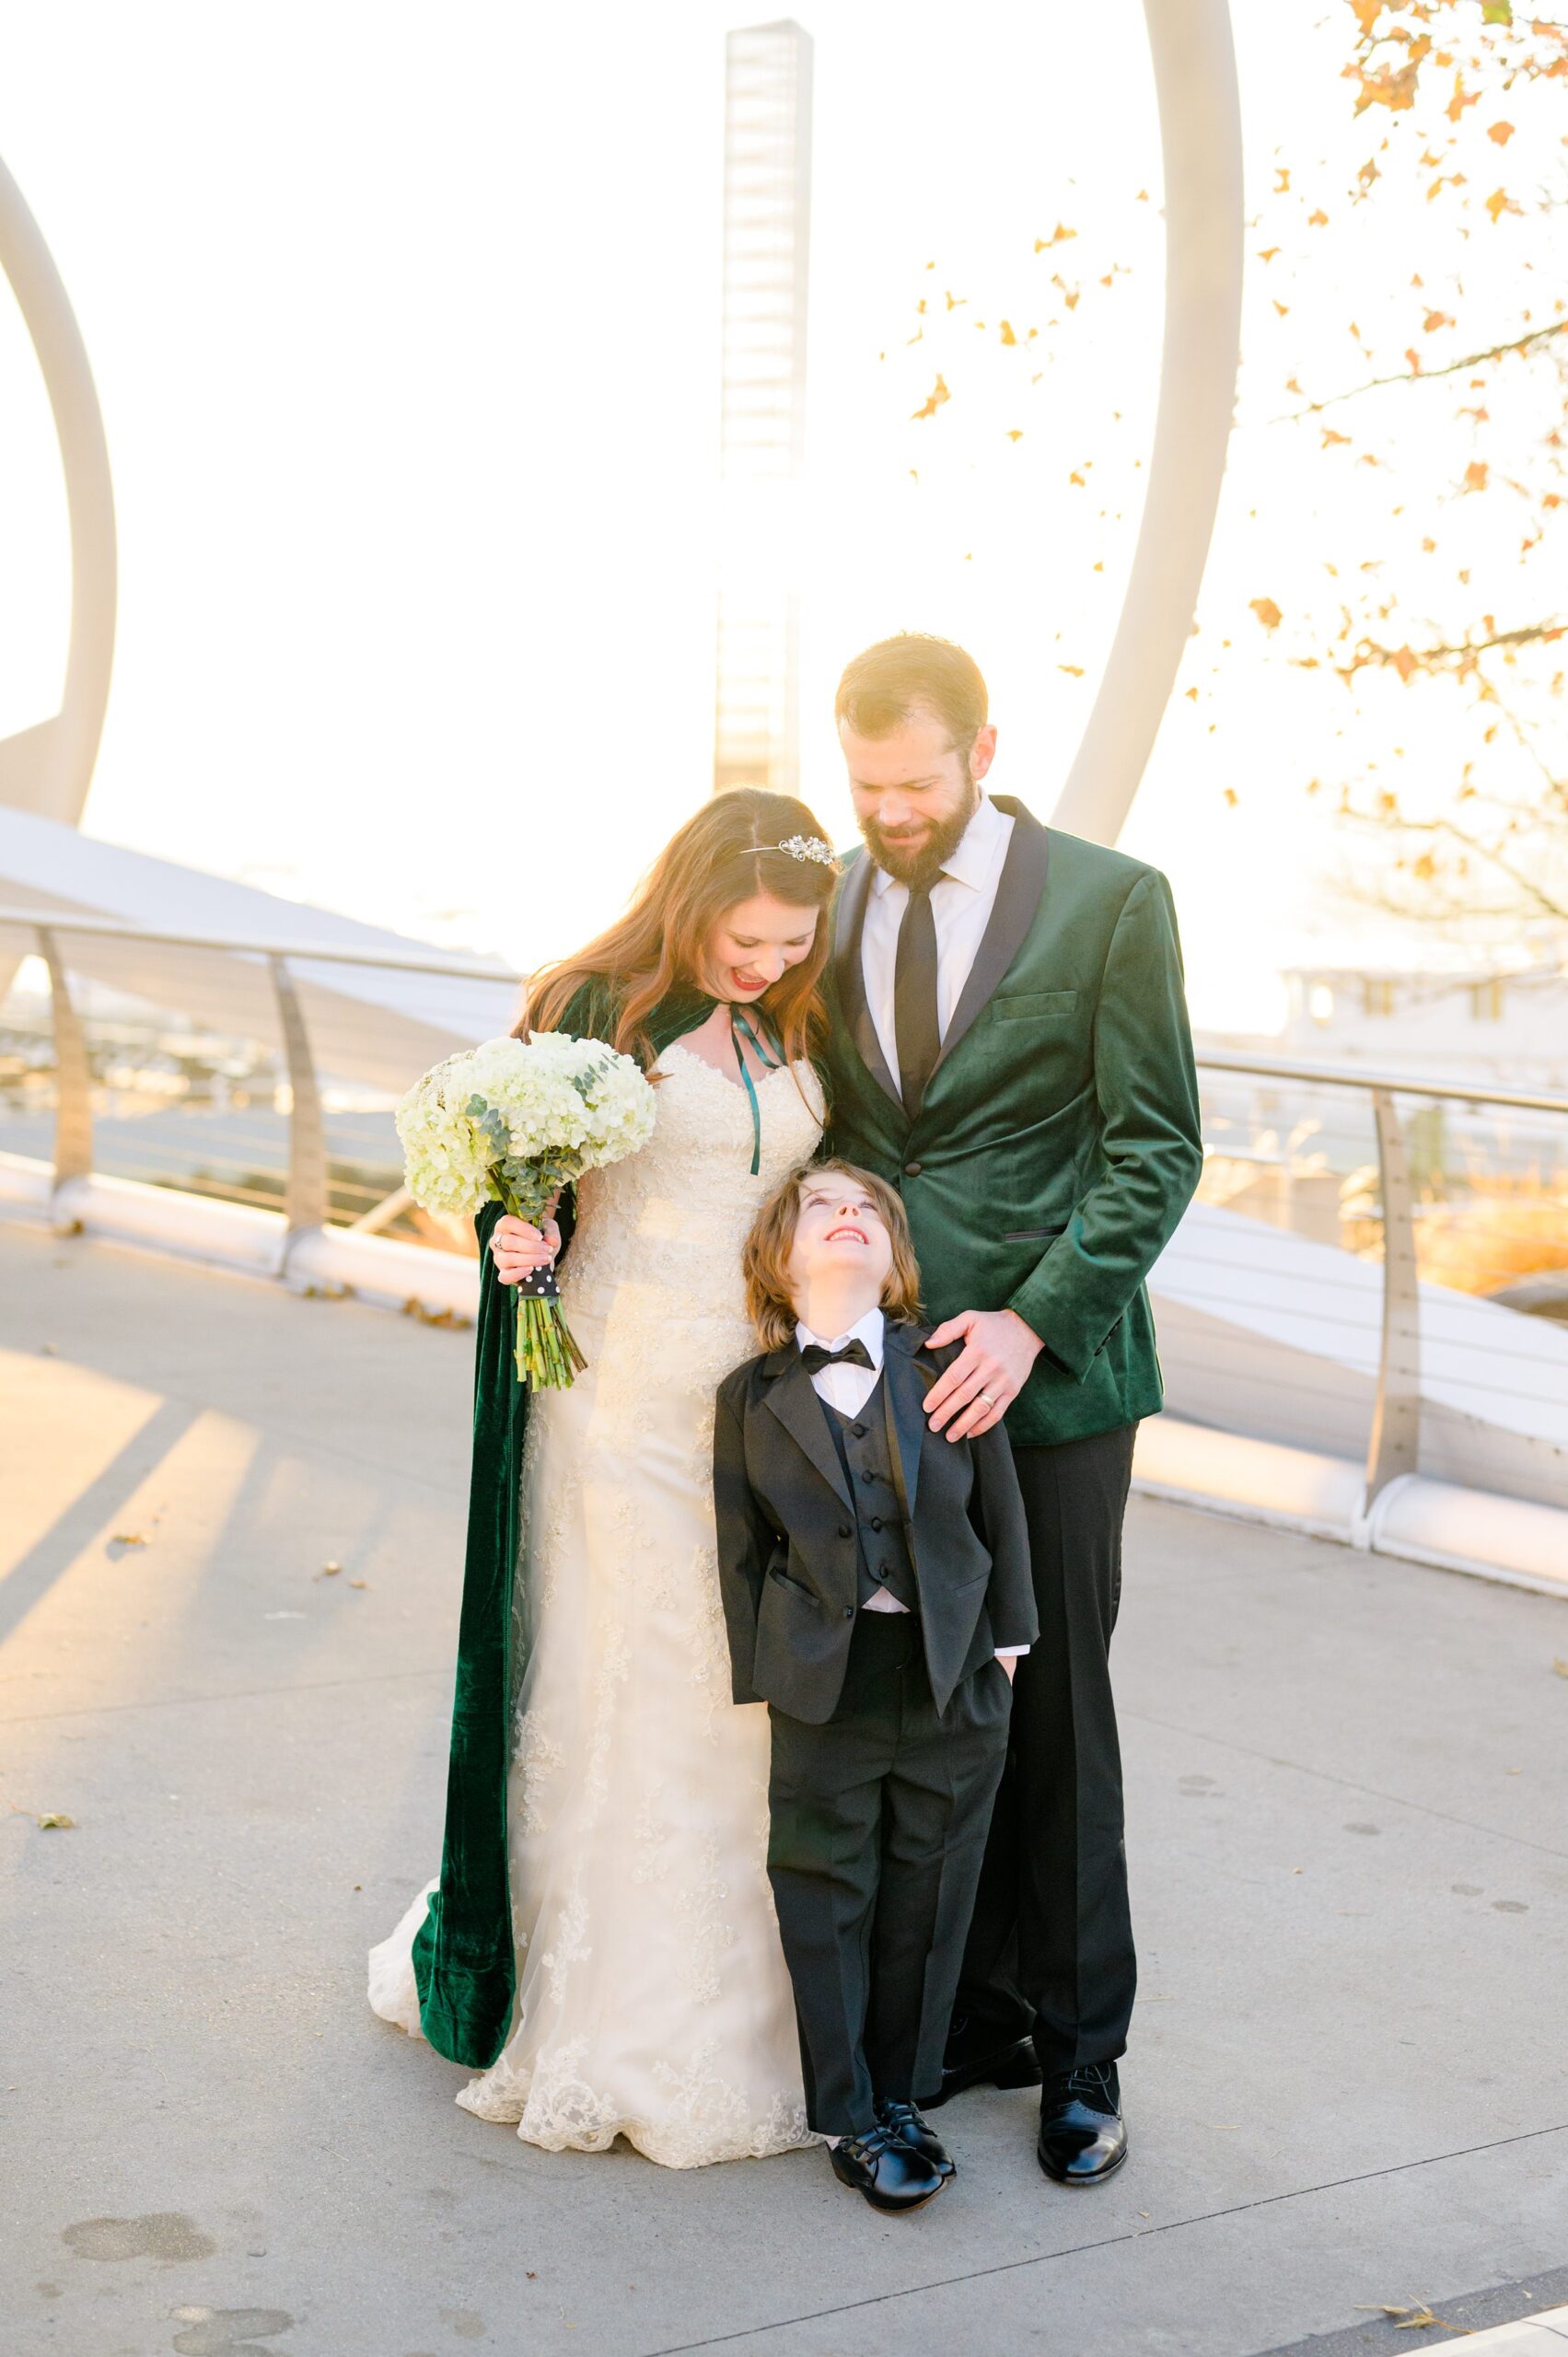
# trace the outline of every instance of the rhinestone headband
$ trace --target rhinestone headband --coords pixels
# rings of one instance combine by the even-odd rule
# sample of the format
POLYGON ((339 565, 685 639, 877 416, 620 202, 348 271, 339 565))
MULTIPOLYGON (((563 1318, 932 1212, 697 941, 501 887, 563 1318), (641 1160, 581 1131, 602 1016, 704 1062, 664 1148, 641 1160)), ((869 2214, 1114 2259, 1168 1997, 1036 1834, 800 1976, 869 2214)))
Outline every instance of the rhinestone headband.
POLYGON ((829 866, 836 865, 836 856, 830 845, 820 838, 797 835, 774 845, 756 846, 757 853, 775 852, 786 854, 797 861, 829 866))

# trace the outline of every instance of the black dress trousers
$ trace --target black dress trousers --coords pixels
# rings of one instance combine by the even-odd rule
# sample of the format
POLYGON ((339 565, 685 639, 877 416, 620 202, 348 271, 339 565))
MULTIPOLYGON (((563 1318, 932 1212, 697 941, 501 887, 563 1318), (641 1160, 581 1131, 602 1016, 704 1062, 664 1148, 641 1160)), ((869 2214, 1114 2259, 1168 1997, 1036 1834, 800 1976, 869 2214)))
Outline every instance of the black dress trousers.
POLYGON ((1136 1427, 1131 1424, 1081 1440, 1014 1451, 1028 1528, 1040 1637, 1016 1671, 1007 1763, 996 1801, 955 2008, 955 2019, 994 2023, 1002 2034, 1031 2035, 1047 2076, 1122 2055, 1135 1994, 1136 1966, 1127 1889, 1121 1756, 1108 1660, 1121 1594, 1122 1529, 1136 1427))
POLYGON ((876 2099, 913 2100, 940 2079, 943 2049, 992 1808, 1005 1750, 1010 1694, 1005 1672, 993 1660, 964 1680, 938 1715, 923 1657, 918 1619, 860 1610, 841 1701, 829 1723, 807 1725, 772 1707, 770 1877, 796 2002, 808 2124, 819 2132, 844 2137, 870 2132, 876 2099))

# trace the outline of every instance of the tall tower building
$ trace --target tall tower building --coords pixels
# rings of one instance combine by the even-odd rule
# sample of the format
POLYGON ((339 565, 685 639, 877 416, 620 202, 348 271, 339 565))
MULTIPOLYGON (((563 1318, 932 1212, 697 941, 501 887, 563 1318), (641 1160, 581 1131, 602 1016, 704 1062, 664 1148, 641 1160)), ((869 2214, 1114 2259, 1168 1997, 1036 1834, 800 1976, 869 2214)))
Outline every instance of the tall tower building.
POLYGON ((726 39, 721 443, 722 509, 717 636, 714 790, 754 784, 794 793, 798 780, 798 693, 797 492, 803 469, 809 223, 812 43, 793 19, 731 31, 726 39))

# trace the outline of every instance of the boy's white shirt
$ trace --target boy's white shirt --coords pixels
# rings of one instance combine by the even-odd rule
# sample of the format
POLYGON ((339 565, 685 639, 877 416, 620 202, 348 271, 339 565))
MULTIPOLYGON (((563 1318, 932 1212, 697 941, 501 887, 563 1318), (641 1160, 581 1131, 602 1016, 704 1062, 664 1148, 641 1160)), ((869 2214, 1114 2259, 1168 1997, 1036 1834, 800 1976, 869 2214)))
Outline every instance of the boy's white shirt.
MULTIPOLYGON (((814 1345, 837 1353, 855 1339, 864 1343, 872 1364, 868 1368, 848 1362, 822 1367, 810 1377, 814 1389, 826 1404, 850 1418, 857 1415, 875 1389, 882 1373, 885 1352, 885 1315, 879 1305, 869 1310, 847 1330, 832 1338, 819 1336, 799 1320, 795 1332, 799 1349, 814 1345)), ((905 1613, 909 1609, 885 1587, 877 1587, 866 1600, 864 1609, 885 1613, 905 1613)), ((996 1649, 998 1658, 1019 1656, 1029 1651, 1028 1645, 996 1649)))

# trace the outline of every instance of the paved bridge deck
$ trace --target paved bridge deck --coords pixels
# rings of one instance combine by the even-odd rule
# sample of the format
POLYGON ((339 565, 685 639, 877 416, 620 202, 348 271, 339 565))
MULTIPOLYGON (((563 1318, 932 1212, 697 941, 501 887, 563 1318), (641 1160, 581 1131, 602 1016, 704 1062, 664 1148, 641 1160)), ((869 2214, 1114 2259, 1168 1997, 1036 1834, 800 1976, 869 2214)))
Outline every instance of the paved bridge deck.
POLYGON ((1039 2175, 1028 2096, 971 2095, 945 2115, 961 2176, 919 2219, 881 2221, 834 2184, 818 2154, 674 2175, 627 2154, 547 2156, 452 2104, 461 2074, 371 2018, 362 1998, 364 1949, 389 1929, 436 1855, 459 1556, 470 1337, 18 1225, 0 1225, 5 1512, 0 1572, 0 1938, 4 1942, 2 2340, 14 2357, 267 2351, 270 2357, 442 2357, 464 2348, 628 2357, 713 2347, 766 2357, 917 2357, 933 2351, 1258 2357, 1325 2334, 1333 2352, 1431 2344, 1367 2310, 1421 2301, 1472 2327, 1568 2298, 1568 1676, 1565 1604, 1146 1502, 1134 1504, 1118 1660, 1144 1991, 1125 2073, 1133 2159, 1098 2192, 1067 2193, 1039 2175))

